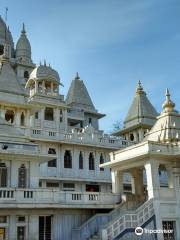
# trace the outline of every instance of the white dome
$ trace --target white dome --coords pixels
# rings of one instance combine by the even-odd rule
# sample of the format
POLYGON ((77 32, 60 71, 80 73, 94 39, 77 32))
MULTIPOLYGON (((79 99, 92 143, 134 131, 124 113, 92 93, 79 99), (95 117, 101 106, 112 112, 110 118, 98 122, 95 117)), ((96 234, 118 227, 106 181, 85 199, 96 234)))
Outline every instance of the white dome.
POLYGON ((43 80, 49 80, 57 82, 60 84, 60 78, 58 72, 53 69, 49 66, 43 65, 39 65, 41 66, 38 66, 31 72, 30 77, 29 79, 32 80, 32 79, 43 80))

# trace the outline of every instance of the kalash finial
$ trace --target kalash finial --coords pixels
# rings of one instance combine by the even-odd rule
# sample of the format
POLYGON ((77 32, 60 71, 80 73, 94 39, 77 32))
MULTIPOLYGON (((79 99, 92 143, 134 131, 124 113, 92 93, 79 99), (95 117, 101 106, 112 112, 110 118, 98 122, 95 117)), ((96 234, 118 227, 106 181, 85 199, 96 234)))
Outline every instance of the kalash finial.
POLYGON ((139 79, 138 84, 136 89, 136 93, 142 93, 143 92, 143 88, 140 80, 139 79))
POLYGON ((23 22, 23 27, 21 32, 22 34, 26 34, 25 28, 25 24, 23 22))
POLYGON ((175 103, 172 102, 170 98, 170 93, 168 87, 166 90, 166 95, 165 93, 166 99, 162 106, 163 108, 163 112, 174 112, 175 103))
POLYGON ((80 79, 79 74, 77 71, 75 79, 79 80, 80 79))

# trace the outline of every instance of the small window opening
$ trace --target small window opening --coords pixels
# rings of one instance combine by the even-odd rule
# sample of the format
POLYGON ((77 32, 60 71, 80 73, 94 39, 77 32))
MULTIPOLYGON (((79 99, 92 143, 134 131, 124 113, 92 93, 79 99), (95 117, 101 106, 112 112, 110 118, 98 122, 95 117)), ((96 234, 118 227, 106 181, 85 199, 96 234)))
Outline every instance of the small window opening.
POLYGON ((25 116, 23 111, 21 114, 21 126, 24 126, 25 124, 25 116))
POLYGON ((90 152, 89 157, 89 170, 95 170, 94 156, 92 152, 90 152))
POLYGON ((44 119, 49 121, 53 121, 54 119, 54 115, 53 108, 46 108, 45 110, 45 114, 44 119))
POLYGON ((83 169, 83 155, 81 151, 80 150, 79 157, 79 169, 83 169))
POLYGON ((11 110, 7 110, 5 114, 5 120, 10 123, 13 123, 14 121, 14 117, 15 115, 13 111, 11 110))
POLYGON ((72 159, 71 152, 72 151, 66 150, 64 156, 64 168, 72 168, 72 159))

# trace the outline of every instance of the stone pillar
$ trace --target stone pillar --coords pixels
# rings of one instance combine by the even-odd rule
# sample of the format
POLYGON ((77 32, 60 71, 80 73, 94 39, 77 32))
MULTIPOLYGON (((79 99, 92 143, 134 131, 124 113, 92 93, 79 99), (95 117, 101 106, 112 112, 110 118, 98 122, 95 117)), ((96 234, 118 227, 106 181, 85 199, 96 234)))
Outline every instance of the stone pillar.
POLYGON ((45 108, 41 108, 40 113, 41 129, 42 128, 44 127, 44 116, 45 108))
POLYGON ((39 238, 39 216, 38 216, 33 215, 29 216, 29 237, 28 239, 34 240, 38 240, 39 238))
POLYGON ((119 170, 113 170, 113 168, 111 172, 112 182, 112 193, 123 193, 123 172, 117 171, 119 170))
POLYGON ((8 235, 8 239, 14 240, 18 239, 15 237, 17 236, 16 229, 16 216, 14 215, 10 215, 9 218, 9 226, 8 235))
POLYGON ((51 92, 52 96, 54 92, 54 85, 52 81, 51 83, 51 92))
POLYGON ((168 179, 168 186, 169 188, 173 188, 174 187, 173 176, 173 170, 171 166, 166 166, 167 173, 168 179))
POLYGON ((146 171, 147 183, 148 199, 154 198, 158 198, 159 196, 159 192, 158 192, 160 187, 159 176, 159 162, 158 164, 157 160, 151 160, 148 162, 146 162, 144 166, 146 171))
POLYGON ((43 79, 42 84, 42 92, 44 95, 45 91, 45 81, 43 79))
POLYGON ((38 83, 39 82, 35 81, 35 93, 38 93, 38 83))
POLYGON ((132 193, 137 195, 139 196, 143 196, 144 194, 143 176, 143 169, 134 168, 134 170, 133 168, 130 172, 131 176, 132 189, 132 193))

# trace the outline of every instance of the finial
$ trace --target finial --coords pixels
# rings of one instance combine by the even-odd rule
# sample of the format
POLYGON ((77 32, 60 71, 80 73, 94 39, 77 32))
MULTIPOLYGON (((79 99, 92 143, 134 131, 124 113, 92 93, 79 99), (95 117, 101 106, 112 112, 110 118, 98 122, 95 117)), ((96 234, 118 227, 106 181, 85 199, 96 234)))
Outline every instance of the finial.
POLYGON ((166 99, 162 107, 163 107, 163 112, 174 112, 174 110, 175 104, 171 101, 170 97, 170 93, 168 88, 166 88, 166 92, 165 95, 166 99))
POLYGON ((24 34, 26 33, 25 28, 25 24, 23 22, 23 27, 21 33, 24 34))
POLYGON ((79 74, 77 71, 75 79, 80 79, 79 74))
POLYGON ((143 88, 140 80, 139 80, 137 85, 136 92, 137 93, 142 93, 143 92, 143 88))

